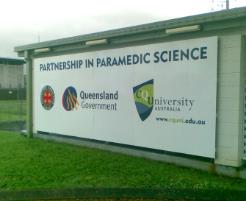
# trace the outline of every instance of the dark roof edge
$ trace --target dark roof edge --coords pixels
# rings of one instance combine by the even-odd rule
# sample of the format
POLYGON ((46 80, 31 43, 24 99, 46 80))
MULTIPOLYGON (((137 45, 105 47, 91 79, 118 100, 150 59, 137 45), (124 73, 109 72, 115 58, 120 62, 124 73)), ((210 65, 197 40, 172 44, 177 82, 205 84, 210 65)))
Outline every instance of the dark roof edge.
POLYGON ((24 59, 15 58, 1 57, 0 56, 0 61, 5 60, 13 61, 17 61, 21 62, 21 60, 24 64, 24 59))
POLYGON ((0 64, 7 64, 16 65, 20 65, 25 63, 26 62, 22 59, 8 58, 0 57, 0 64))
POLYGON ((26 50, 31 50, 40 48, 51 47, 70 44, 91 40, 95 40, 105 38, 117 37, 118 36, 135 34, 147 32, 155 31, 163 29, 172 28, 189 25, 201 23, 206 23, 225 20, 233 19, 242 17, 246 17, 246 7, 239 8, 235 8, 233 9, 214 12, 196 15, 179 18, 145 24, 134 26, 116 29, 105 31, 82 35, 54 40, 31 44, 20 46, 15 47, 15 52, 22 52, 26 50))

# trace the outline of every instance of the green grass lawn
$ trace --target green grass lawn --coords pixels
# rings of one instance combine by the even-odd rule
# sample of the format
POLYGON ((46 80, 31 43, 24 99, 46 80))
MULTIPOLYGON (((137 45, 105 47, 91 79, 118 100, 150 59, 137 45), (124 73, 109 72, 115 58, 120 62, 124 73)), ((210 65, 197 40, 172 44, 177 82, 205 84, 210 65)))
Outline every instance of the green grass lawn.
POLYGON ((246 180, 236 179, 214 175, 209 173, 181 167, 160 162, 139 158, 119 154, 60 143, 38 139, 30 139, 12 132, 6 132, 0 131, 0 189, 3 190, 58 188, 85 187, 132 187, 155 188, 172 188, 219 189, 246 189, 246 180))
POLYGON ((7 122, 14 121, 21 121, 25 120, 26 112, 26 101, 22 100, 9 100, 5 101, 0 101, 0 122, 4 122, 9 121, 7 122))

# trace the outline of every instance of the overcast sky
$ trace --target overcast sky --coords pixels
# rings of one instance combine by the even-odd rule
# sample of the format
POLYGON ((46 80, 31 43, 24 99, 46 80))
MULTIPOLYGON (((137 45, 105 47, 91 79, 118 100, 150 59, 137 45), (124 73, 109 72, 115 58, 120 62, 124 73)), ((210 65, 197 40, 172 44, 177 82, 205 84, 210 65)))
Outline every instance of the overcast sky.
MULTIPOLYGON (((7 0, 1 2, 1 6, 0 17, 1 21, 0 32, 0 57, 6 57, 17 58, 17 54, 13 50, 15 46, 33 43, 78 35, 135 25, 164 20, 174 18, 202 13, 211 12, 215 10, 221 10, 223 0, 209 0, 7 0)), ((230 8, 246 6, 246 0, 230 0, 230 8)))

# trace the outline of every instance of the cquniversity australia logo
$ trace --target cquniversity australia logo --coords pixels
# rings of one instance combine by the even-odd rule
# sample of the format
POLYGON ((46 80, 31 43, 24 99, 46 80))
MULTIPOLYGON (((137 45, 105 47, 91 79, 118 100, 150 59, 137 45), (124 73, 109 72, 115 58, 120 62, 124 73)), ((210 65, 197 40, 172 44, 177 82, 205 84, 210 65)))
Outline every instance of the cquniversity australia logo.
POLYGON ((137 86, 133 87, 133 91, 136 108, 141 120, 143 121, 148 118, 151 113, 153 109, 153 99, 154 93, 153 91, 154 79, 147 81, 137 86))
POLYGON ((78 102, 77 97, 77 93, 75 88, 71 86, 67 87, 69 88, 66 88, 63 94, 62 101, 63 106, 65 110, 70 111, 78 108, 79 103, 78 102))

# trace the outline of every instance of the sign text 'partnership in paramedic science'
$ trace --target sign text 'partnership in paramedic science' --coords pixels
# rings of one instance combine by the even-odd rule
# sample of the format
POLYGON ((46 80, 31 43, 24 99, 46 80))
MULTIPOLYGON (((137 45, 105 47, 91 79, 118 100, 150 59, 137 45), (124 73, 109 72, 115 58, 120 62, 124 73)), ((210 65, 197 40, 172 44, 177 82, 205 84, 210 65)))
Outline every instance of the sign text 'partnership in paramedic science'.
POLYGON ((161 63, 183 61, 196 60, 207 59, 207 47, 205 46, 203 47, 195 47, 191 49, 179 49, 171 50, 157 51, 152 54, 148 52, 147 53, 137 54, 126 55, 117 57, 99 57, 94 59, 76 60, 71 60, 55 62, 42 63, 39 67, 40 71, 52 71, 67 70, 80 69, 83 67, 87 68, 100 67, 126 66, 154 63, 161 63))

